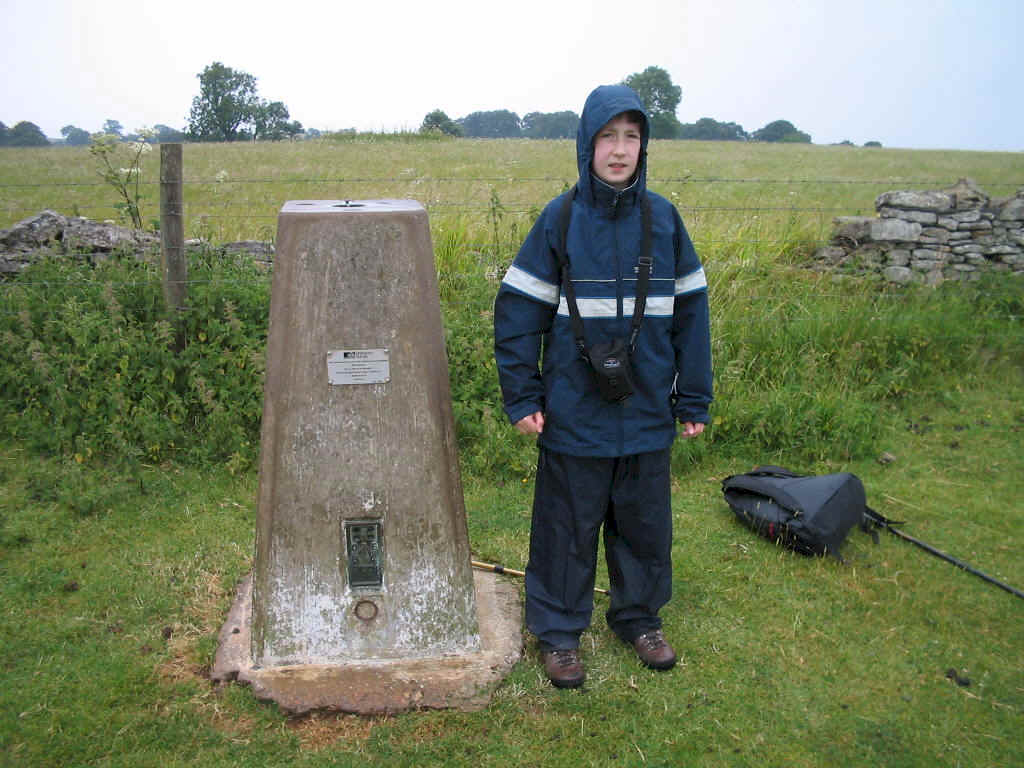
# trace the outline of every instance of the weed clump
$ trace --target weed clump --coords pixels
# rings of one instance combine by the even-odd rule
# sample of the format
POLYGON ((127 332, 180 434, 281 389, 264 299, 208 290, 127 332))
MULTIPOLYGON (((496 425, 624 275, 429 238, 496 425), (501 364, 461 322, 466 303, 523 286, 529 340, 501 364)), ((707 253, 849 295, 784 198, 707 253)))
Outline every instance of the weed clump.
MULTIPOLYGON (((712 427, 700 441, 679 441, 675 461, 697 464, 710 452, 755 455, 785 463, 846 462, 875 453, 882 425, 910 400, 924 402, 1024 367, 1024 346, 1020 326, 1024 292, 1016 281, 991 278, 974 283, 892 289, 870 280, 827 276, 798 266, 810 246, 810 233, 792 225, 702 246, 711 297, 715 396, 712 427)), ((80 463, 100 454, 134 462, 171 459, 200 463, 223 463, 235 473, 253 466, 258 452, 270 285, 268 275, 246 258, 223 258, 201 251, 191 255, 188 309, 178 318, 165 313, 157 268, 127 256, 92 265, 62 258, 40 261, 0 288, 0 433, 41 451, 80 463)), ((523 230, 494 195, 486 220, 437 219, 434 237, 456 427, 464 474, 478 478, 519 479, 530 476, 536 448, 507 425, 493 359, 492 301, 523 230)))
POLYGON ((262 407, 263 352, 266 336, 269 284, 267 276, 245 260, 208 260, 192 257, 189 305, 181 318, 171 318, 164 308, 159 273, 154 265, 131 258, 110 260, 94 266, 66 258, 39 261, 1 288, 0 299, 0 432, 46 454, 64 455, 81 464, 96 455, 155 461, 171 458, 202 462, 230 462, 239 470, 253 462, 262 407))

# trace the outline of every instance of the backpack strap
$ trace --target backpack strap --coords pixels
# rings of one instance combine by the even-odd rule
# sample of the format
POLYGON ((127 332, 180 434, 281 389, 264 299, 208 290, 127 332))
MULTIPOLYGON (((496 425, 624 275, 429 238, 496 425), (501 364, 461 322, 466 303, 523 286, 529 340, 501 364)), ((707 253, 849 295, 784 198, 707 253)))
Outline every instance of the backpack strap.
POLYGON ((650 273, 653 265, 652 248, 652 240, 651 207, 649 198, 645 193, 642 198, 642 220, 643 224, 641 252, 638 262, 638 271, 631 327, 631 333, 629 347, 632 352, 645 314, 650 273))
POLYGON ((755 468, 746 474, 751 476, 764 477, 794 478, 807 477, 807 475, 795 472, 785 468, 773 465, 762 465, 755 468))
POLYGON ((573 202, 577 193, 577 187, 575 184, 565 198, 559 210, 558 223, 558 238, 556 242, 556 253, 561 275, 562 290, 565 295, 570 317, 570 321, 578 351, 585 358, 587 357, 583 322, 578 309, 574 287, 572 283, 566 249, 567 234, 571 218, 573 202))
POLYGON ((758 476, 752 473, 727 477, 722 482, 723 493, 735 489, 757 494, 767 498, 795 514, 799 514, 803 511, 802 506, 796 499, 777 484, 763 476, 758 476))

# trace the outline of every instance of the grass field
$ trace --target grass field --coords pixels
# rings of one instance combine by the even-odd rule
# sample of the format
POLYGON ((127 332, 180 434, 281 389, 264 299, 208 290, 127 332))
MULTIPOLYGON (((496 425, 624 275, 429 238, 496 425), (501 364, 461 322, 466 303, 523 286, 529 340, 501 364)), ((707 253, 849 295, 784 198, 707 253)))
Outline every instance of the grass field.
MULTIPOLYGON (((601 597, 583 646, 589 677, 582 691, 556 691, 544 679, 529 637, 524 658, 481 713, 419 712, 370 718, 328 712, 292 719, 235 684, 213 688, 206 676, 236 582, 251 568, 257 479, 251 461, 200 462, 183 450, 132 448, 127 421, 117 443, 77 434, 69 449, 47 438, 68 429, 69 395, 38 380, 29 419, 14 393, 20 377, 75 368, 92 411, 134 391, 104 375, 115 367, 131 379, 136 357, 159 360, 173 381, 174 362, 142 322, 149 294, 110 265, 90 286, 88 274, 47 267, 45 283, 0 284, 0 505, 0 764, 35 766, 822 766, 1019 766, 1024 760, 1024 601, 890 536, 849 535, 845 564, 787 554, 738 525, 721 497, 720 480, 762 462, 816 472, 850 470, 863 478, 871 505, 913 534, 1018 588, 1024 588, 1024 335, 1024 287, 1018 282, 893 290, 849 277, 839 280, 802 268, 834 215, 872 212, 874 196, 889 189, 942 187, 968 175, 995 197, 1024 186, 1024 155, 660 141, 651 146, 651 187, 677 201, 709 272, 716 367, 715 427, 698 443, 678 446, 673 461, 674 598, 662 615, 682 662, 671 673, 648 672, 603 626, 601 597)), ((499 277, 536 210, 574 178, 571 142, 406 141, 366 139, 277 145, 185 146, 189 233, 219 240, 272 237, 276 212, 285 199, 413 197, 428 205, 441 286, 473 555, 517 568, 527 556, 533 446, 502 423, 490 359, 489 305, 499 277)), ((85 151, 0 149, 0 227, 47 207, 102 218, 113 217, 113 191, 97 185, 85 151)), ((254 283, 227 302, 196 285, 197 316, 184 357, 205 365, 196 418, 218 415, 216 338, 238 343, 237 366, 248 366, 246 327, 258 325, 266 294, 258 275, 238 269, 229 274, 254 283)))
MULTIPOLYGON (((478 236, 487 235, 495 198, 511 217, 527 217, 577 178, 573 141, 485 140, 386 140, 372 137, 277 144, 186 144, 184 155, 187 234, 221 240, 272 239, 278 209, 288 199, 333 199, 414 198, 428 207, 435 227, 460 221, 478 236)), ((1012 195, 1024 182, 1024 154, 878 149, 836 146, 745 144, 732 142, 654 141, 649 149, 650 187, 677 203, 697 239, 709 243, 772 231, 773 226, 795 223, 818 236, 838 214, 872 214, 874 197, 893 188, 940 188, 968 175, 992 196, 1012 195)), ((38 149, 0 148, 0 229, 47 207, 96 219, 115 218, 113 192, 99 181, 93 160, 85 148, 60 147, 38 149)), ((143 220, 158 218, 159 152, 143 155, 143 220)))

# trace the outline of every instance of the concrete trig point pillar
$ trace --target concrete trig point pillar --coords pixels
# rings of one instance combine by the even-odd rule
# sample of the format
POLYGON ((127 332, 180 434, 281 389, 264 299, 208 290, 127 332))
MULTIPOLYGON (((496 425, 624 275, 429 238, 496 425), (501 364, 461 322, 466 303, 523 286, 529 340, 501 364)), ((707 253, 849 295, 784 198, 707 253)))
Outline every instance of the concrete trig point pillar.
POLYGON ((295 712, 321 707, 360 712, 394 711, 412 707, 480 707, 520 654, 521 638, 518 590, 472 570, 456 447, 440 308, 426 212, 415 200, 288 201, 280 212, 272 292, 262 435, 255 564, 251 582, 251 616, 246 584, 223 631, 214 678, 250 681, 257 693, 295 712))

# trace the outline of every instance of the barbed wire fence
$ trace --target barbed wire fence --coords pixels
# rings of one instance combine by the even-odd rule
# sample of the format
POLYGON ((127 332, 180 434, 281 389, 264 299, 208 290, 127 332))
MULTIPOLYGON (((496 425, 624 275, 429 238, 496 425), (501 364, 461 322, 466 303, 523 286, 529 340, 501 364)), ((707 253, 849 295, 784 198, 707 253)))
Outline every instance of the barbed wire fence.
MULTIPOLYGON (((188 312, 187 293, 190 286, 210 282, 187 277, 184 267, 186 221, 202 231, 212 220, 254 224, 265 242, 272 242, 279 207, 285 202, 279 195, 246 196, 241 201, 223 191, 277 186, 288 189, 289 195, 309 190, 309 196, 289 199, 336 199, 323 193, 360 186, 373 190, 397 186, 413 192, 407 196, 416 198, 417 187, 448 185, 478 187, 486 195, 453 199, 434 193, 422 201, 427 213, 453 217, 484 214, 494 232, 488 240, 458 240, 457 246, 478 254, 478 267, 494 276, 495 261, 517 244, 503 239, 497 229, 505 217, 513 217, 525 224, 532 222, 548 199, 570 187, 576 180, 563 176, 449 176, 427 177, 391 176, 288 176, 236 178, 187 178, 181 158, 182 145, 162 144, 160 180, 143 180, 140 184, 160 198, 161 280, 166 302, 180 312, 188 312), (547 198, 501 201, 495 188, 519 189, 528 184, 543 185, 547 198), (164 152, 178 160, 165 160, 164 152)), ((677 189, 710 188, 728 185, 808 188, 861 187, 873 195, 899 188, 944 188, 956 183, 952 178, 923 178, 851 179, 843 178, 739 178, 685 175, 648 178, 648 186, 668 195, 687 222, 699 247, 777 245, 778 237, 752 237, 749 232, 722 237, 693 225, 694 219, 711 215, 731 216, 748 221, 764 215, 798 218, 817 217, 822 222, 835 216, 875 214, 871 204, 857 206, 787 204, 775 194, 765 203, 735 205, 695 203, 679 199, 677 189)), ((26 207, 20 202, 25 191, 44 192, 44 208, 99 220, 113 220, 118 214, 115 206, 82 201, 78 191, 108 186, 106 181, 66 181, 0 182, 0 212, 11 221, 39 214, 40 206, 26 207)), ((16 285, 23 290, 81 289, 90 282, 79 279, 62 284, 58 281, 0 281, 0 297, 16 285)), ((1024 182, 984 180, 977 182, 982 188, 1010 191, 1024 187, 1024 182)), ((138 282, 95 281, 97 286, 138 287, 138 282)), ((848 293, 839 288, 819 291, 817 295, 842 298, 848 293)), ((448 280, 480 276, 480 271, 447 275, 448 280)), ((524 228, 512 228, 512 235, 525 236, 524 228)), ((0 314, 11 314, 5 308, 2 302, 0 314)), ((775 265, 777 271, 788 267, 775 265)))
MULTIPOLYGON (((544 183, 552 185, 553 195, 569 187, 576 180, 560 177, 383 177, 249 178, 226 180, 193 178, 182 180, 185 188, 274 185, 293 187, 342 187, 346 185, 443 184, 447 183, 514 186, 529 183, 544 183)), ((73 197, 59 197, 58 191, 104 187, 106 182, 14 182, 0 184, 0 207, 6 218, 15 220, 39 213, 39 206, 26 207, 17 200, 17 190, 55 190, 44 207, 56 210, 74 210, 74 214, 99 219, 111 218, 118 214, 113 205, 93 204, 83 208, 73 197)), ((648 186, 668 185, 863 186, 888 191, 894 188, 913 187, 939 188, 954 183, 948 179, 898 179, 876 180, 850 179, 788 179, 695 177, 657 177, 648 179, 648 186)), ((866 207, 780 205, 704 205, 675 203, 682 213, 722 212, 729 213, 790 212, 797 213, 826 213, 855 215, 866 207)), ((236 201, 226 199, 202 201, 205 206, 225 209, 247 209, 215 214, 193 214, 208 218, 226 218, 244 220, 275 220, 276 214, 266 212, 265 206, 279 206, 285 201, 276 196, 236 201)), ((434 199, 424 203, 428 210, 463 212, 487 210, 492 206, 486 201, 434 199)), ((521 200, 501 203, 506 213, 527 214, 539 210, 537 201, 521 200)), ((979 182, 981 187, 1015 189, 1024 186, 1024 182, 990 182, 979 182)), ((141 181, 140 186, 156 190, 159 181, 141 181)))

